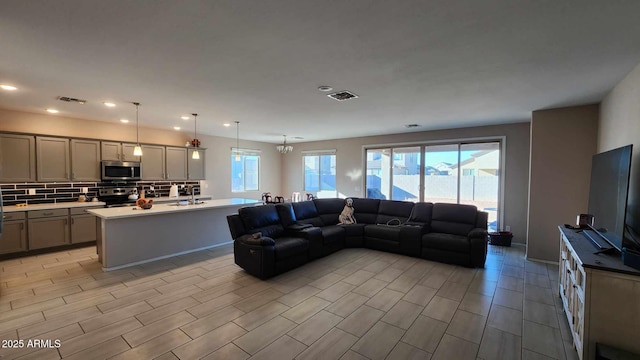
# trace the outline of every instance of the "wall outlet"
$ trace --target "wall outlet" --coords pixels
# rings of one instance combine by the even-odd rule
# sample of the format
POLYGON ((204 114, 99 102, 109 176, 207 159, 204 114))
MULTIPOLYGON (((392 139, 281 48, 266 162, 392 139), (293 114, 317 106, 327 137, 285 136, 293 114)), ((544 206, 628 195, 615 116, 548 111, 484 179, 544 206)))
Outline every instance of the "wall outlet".
POLYGON ((507 225, 506 227, 505 225, 505 231, 510 232, 511 231, 511 227, 507 225))
POLYGON ((88 187, 82 187, 81 192, 85 194, 88 193, 88 187))
POLYGON ((28 189, 28 195, 36 195, 36 189, 28 189))
POLYGON ((152 185, 150 185, 150 190, 153 191, 154 191, 154 186, 152 185))

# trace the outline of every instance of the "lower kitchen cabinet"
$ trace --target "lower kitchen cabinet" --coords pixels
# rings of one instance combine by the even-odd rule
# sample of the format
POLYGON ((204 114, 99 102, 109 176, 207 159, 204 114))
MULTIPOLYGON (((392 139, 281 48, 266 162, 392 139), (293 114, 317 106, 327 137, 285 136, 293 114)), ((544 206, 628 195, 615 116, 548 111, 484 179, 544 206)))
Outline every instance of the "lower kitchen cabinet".
POLYGON ((0 254, 5 254, 26 251, 27 249, 27 235, 25 213, 23 212, 16 212, 14 213, 9 213, 4 215, 4 224, 3 233, 0 239, 0 254))
POLYGON ((85 213, 86 208, 75 209, 75 208, 71 210, 71 223, 70 227, 71 233, 71 243, 74 244, 86 242, 96 241, 97 237, 98 221, 96 216, 85 213))
POLYGON ((28 244, 29 250, 39 249, 70 244, 69 212, 68 209, 57 209, 53 210, 30 211, 28 215, 28 244))

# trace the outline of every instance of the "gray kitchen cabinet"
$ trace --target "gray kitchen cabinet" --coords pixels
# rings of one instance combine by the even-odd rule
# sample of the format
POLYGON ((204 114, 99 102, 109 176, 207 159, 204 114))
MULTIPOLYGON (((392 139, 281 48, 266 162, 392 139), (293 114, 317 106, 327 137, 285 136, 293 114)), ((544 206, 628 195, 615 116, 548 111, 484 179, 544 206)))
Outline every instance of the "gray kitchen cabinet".
POLYGON ((71 181, 100 181, 100 156, 101 146, 99 141, 73 139, 70 141, 71 147, 71 181))
POLYGON ((166 180, 165 167, 165 146, 146 145, 142 145, 142 153, 143 153, 141 161, 142 166, 141 173, 142 180, 166 180))
POLYGON ((205 180, 205 163, 206 155, 205 157, 206 151, 203 149, 198 149, 200 159, 193 159, 192 157, 193 149, 189 147, 188 152, 188 180, 205 180))
POLYGON ((187 148, 170 147, 166 147, 166 174, 168 180, 187 180, 187 148))
POLYGON ((36 180, 36 167, 35 144, 35 136, 6 134, 0 134, 0 182, 30 182, 36 180))
MULTIPOLYGON (((70 226, 71 236, 71 244, 95 241, 97 240, 98 220, 96 216, 87 213, 86 210, 91 208, 87 207, 87 208, 70 208, 71 222, 70 226)), ((101 208, 99 207, 90 207, 93 208, 101 208)))
POLYGON ((101 160, 118 161, 133 161, 140 162, 140 156, 134 156, 133 153, 136 144, 126 143, 113 142, 101 141, 101 160))
POLYGON ((68 181, 70 177, 69 139, 65 138, 42 137, 36 136, 37 176, 37 181, 68 181))
POLYGON ((27 232, 26 227, 25 212, 13 212, 4 214, 4 224, 3 233, 0 239, 0 254, 5 254, 26 251, 27 249, 27 238, 26 236, 27 232))
POLYGON ((46 210, 30 211, 28 215, 28 248, 31 250, 71 244, 70 243, 70 233, 68 209, 57 209, 53 210, 46 210))

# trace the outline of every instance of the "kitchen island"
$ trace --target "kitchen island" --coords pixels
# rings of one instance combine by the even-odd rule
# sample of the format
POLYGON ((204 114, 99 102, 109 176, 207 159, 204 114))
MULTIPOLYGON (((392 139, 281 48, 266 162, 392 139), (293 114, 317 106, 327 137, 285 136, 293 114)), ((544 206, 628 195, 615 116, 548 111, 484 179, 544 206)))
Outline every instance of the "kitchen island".
POLYGON ((109 271, 223 245, 232 242, 225 216, 236 212, 241 207, 256 205, 262 203, 257 200, 237 198, 225 199, 208 200, 201 204, 180 206, 175 203, 165 204, 155 204, 151 209, 145 210, 135 207, 123 207, 92 209, 86 211, 100 218, 100 229, 97 244, 99 258, 104 271, 109 271))

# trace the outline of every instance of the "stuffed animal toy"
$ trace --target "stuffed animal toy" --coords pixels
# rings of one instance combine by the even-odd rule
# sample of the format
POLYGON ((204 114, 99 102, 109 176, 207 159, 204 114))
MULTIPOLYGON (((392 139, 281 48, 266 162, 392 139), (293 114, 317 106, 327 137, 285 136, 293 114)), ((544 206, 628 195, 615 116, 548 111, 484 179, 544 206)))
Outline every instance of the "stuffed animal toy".
POLYGON ((340 215, 339 216, 339 224, 355 224, 356 220, 353 215, 355 210, 353 207, 353 201, 351 198, 347 198, 345 202, 347 202, 346 203, 340 215))

